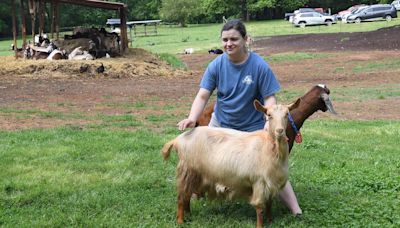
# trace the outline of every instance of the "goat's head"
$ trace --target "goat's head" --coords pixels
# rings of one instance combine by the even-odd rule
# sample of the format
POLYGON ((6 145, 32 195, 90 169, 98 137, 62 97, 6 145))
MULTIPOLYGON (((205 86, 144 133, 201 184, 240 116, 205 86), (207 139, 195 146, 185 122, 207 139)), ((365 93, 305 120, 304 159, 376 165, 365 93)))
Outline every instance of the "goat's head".
POLYGON ((268 130, 271 136, 276 139, 286 138, 286 129, 288 121, 288 114, 290 110, 295 108, 299 105, 300 101, 296 101, 294 104, 288 105, 281 105, 263 106, 258 100, 254 100, 254 105, 256 110, 261 112, 264 113, 269 122, 269 125, 268 130))
POLYGON ((304 101, 309 104, 317 110, 314 111, 320 110, 324 112, 328 111, 334 114, 337 114, 333 107, 330 97, 329 98, 330 91, 327 86, 323 84, 320 84, 315 86, 303 96, 298 99, 304 101))

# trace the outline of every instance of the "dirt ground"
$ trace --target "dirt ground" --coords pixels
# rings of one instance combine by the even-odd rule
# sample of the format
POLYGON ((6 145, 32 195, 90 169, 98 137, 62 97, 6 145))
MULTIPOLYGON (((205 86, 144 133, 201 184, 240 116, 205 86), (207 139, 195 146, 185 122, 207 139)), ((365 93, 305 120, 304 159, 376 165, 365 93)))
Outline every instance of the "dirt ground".
MULTIPOLYGON (((102 113, 113 115, 128 113, 135 115, 143 114, 146 110, 114 105, 103 105, 108 103, 131 104, 139 102, 150 102, 154 105, 180 104, 177 113, 187 113, 190 104, 198 89, 198 85, 206 64, 217 56, 205 52, 179 56, 187 65, 189 70, 175 70, 155 56, 140 49, 132 49, 123 58, 109 59, 101 59, 93 61, 77 61, 15 60, 11 57, 0 57, 0 129, 13 130, 32 128, 46 128, 69 124, 85 124, 92 121, 83 119, 51 118, 15 110, 38 110, 46 112, 60 112, 68 114, 83 113, 90 116, 102 113), (104 73, 98 74, 95 69, 103 63, 105 67, 104 73), (24 115, 23 119, 18 115, 24 115)), ((338 97, 333 102, 339 116, 335 117, 324 113, 315 113, 313 118, 368 119, 389 119, 400 120, 400 97, 390 97, 371 99, 347 98, 346 91, 360 90, 388 85, 394 91, 400 91, 400 72, 396 69, 386 69, 378 71, 354 72, 354 67, 384 59, 400 58, 400 27, 391 27, 372 32, 331 34, 314 34, 255 38, 253 51, 265 56, 278 53, 312 52, 326 53, 328 57, 281 63, 276 61, 270 64, 285 91, 299 91, 303 94, 314 85, 321 83, 326 84, 331 90, 333 97, 338 97)))

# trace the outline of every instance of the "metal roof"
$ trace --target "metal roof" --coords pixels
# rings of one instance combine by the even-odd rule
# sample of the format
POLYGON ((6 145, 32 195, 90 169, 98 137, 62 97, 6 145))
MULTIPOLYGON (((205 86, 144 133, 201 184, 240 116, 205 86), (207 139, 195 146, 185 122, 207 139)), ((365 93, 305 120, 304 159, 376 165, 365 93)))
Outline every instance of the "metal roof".
POLYGON ((127 7, 127 5, 123 3, 119 2, 113 2, 97 0, 46 0, 44 1, 51 2, 57 2, 62 3, 79 5, 91 7, 106 9, 109 9, 118 10, 122 8, 127 7))

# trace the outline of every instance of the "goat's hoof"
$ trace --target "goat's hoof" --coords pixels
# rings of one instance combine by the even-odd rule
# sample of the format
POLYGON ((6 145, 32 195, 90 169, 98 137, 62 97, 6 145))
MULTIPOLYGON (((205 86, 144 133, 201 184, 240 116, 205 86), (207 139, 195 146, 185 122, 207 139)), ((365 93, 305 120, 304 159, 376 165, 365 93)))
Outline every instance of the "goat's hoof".
POLYGON ((295 218, 299 220, 301 220, 303 217, 302 213, 298 213, 294 215, 295 218))

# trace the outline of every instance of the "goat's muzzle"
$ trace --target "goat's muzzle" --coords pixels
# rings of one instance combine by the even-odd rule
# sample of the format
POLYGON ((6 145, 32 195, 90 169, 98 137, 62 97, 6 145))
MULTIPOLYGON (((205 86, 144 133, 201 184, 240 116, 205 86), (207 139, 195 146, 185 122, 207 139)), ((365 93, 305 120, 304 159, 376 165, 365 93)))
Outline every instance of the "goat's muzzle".
POLYGON ((285 137, 285 132, 283 128, 279 128, 275 129, 275 134, 277 139, 279 139, 283 137, 284 135, 285 137))
POLYGON ((332 114, 336 114, 338 113, 334 110, 332 102, 330 99, 329 95, 325 93, 324 92, 321 96, 321 97, 325 104, 329 112, 334 113, 332 114))

